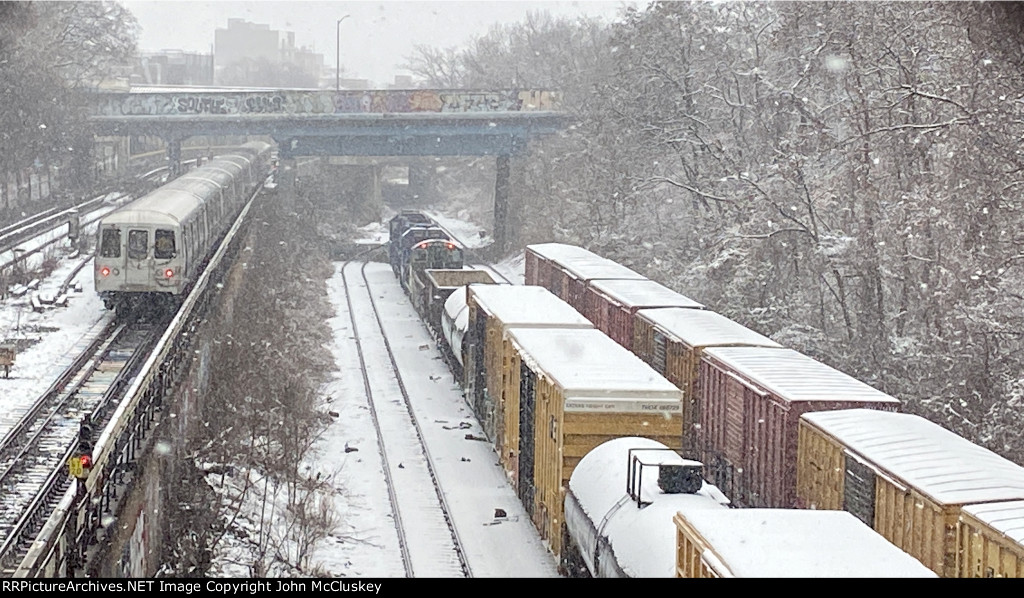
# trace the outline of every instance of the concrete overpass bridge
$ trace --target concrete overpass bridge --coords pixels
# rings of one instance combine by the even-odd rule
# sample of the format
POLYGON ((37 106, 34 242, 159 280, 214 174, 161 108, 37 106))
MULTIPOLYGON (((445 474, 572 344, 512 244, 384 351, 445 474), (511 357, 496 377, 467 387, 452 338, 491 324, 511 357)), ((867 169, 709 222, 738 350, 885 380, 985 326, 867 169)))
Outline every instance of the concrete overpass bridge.
MULTIPOLYGON (((568 117, 559 110, 558 92, 539 90, 510 90, 488 91, 466 90, 239 90, 178 88, 143 88, 127 92, 95 92, 90 117, 95 134, 111 136, 158 136, 166 140, 172 169, 180 162, 181 142, 193 136, 228 135, 269 136, 277 142, 283 161, 302 156, 496 156, 494 237, 503 249, 507 238, 508 193, 512 157, 526 153, 529 140, 556 132, 565 126, 568 117)), ((425 172, 410 172, 410 179, 422 180, 430 175, 425 172)))

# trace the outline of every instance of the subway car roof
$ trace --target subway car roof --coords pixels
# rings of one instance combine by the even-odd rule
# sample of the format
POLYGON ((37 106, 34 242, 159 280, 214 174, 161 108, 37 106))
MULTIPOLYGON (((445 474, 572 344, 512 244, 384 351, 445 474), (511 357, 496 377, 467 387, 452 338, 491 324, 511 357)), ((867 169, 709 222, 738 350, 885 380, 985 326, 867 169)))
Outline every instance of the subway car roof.
POLYGON ((244 155, 233 155, 223 159, 219 158, 176 179, 103 217, 102 223, 106 225, 113 224, 179 223, 202 205, 205 200, 211 197, 215 189, 223 189, 244 171, 247 164, 251 163, 251 158, 244 155))
POLYGON ((885 412, 867 409, 854 409, 803 414, 804 419, 858 455, 859 460, 867 460, 885 471, 887 476, 896 476, 941 504, 957 504, 1024 499, 1024 468, 924 418, 910 414, 885 412))

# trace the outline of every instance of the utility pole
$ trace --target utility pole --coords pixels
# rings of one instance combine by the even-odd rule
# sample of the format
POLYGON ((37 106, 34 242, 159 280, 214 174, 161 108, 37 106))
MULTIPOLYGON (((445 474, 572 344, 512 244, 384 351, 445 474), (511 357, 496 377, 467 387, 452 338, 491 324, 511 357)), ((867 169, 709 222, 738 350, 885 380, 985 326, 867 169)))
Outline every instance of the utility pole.
POLYGON ((341 18, 336 21, 336 91, 340 91, 340 23, 351 15, 346 14, 341 18))

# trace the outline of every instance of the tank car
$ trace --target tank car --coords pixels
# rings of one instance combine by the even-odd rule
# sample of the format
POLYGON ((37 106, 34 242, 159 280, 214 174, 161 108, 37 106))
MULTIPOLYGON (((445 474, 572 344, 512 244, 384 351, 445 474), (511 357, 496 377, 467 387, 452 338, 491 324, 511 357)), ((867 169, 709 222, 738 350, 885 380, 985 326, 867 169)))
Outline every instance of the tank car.
POLYGON ((229 153, 221 156, 103 217, 98 224, 95 270, 95 287, 108 309, 118 309, 142 302, 172 302, 187 293, 203 266, 250 195, 265 178, 271 158, 271 145, 263 142, 250 142, 229 153))
POLYGON ((702 509, 724 509, 729 503, 728 497, 701 478, 701 463, 685 459, 662 443, 644 437, 622 437, 607 441, 593 449, 582 458, 570 477, 564 507, 563 539, 560 566, 569 577, 674 577, 676 533, 672 518, 676 513, 702 509))

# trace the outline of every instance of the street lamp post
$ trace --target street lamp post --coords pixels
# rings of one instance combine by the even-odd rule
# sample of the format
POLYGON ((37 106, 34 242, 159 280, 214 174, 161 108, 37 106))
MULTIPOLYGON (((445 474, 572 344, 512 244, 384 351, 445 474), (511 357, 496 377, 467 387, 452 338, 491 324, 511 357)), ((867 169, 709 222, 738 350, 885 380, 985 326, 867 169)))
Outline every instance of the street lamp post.
POLYGON ((336 91, 340 91, 340 23, 351 15, 345 15, 336 21, 336 91))

